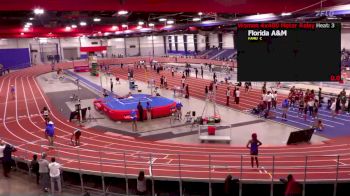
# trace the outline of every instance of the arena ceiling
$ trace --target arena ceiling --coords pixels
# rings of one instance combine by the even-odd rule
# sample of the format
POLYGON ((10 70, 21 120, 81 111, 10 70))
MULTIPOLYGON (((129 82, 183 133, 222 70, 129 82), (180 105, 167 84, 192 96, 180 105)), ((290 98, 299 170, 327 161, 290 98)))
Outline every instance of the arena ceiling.
POLYGON ((98 37, 107 36, 123 36, 153 34, 161 34, 178 32, 183 33, 190 33, 209 30, 224 31, 232 31, 237 21, 245 21, 249 16, 254 15, 274 14, 270 21, 283 20, 296 20, 302 17, 305 20, 324 20, 326 17, 314 17, 316 10, 320 10, 328 7, 350 3, 350 0, 326 0, 322 1, 318 0, 98 0, 25 0, 0 0, 0 38, 23 37, 57 37, 90 36, 98 37), (44 14, 40 15, 35 15, 33 11, 36 7, 44 10, 44 14), (123 15, 117 13, 123 9, 129 12, 123 15), (291 13, 291 16, 279 17, 283 13, 291 13), (86 26, 79 26, 80 22, 86 22, 86 26), (173 21, 175 24, 168 24, 168 21, 173 21), (29 23, 32 24, 27 28, 24 26, 29 23), (167 21, 159 21, 163 18, 167 19, 167 21), (139 22, 145 23, 139 26, 139 22), (75 29, 72 25, 78 25, 75 29), (100 21, 95 21, 96 17, 100 21), (155 26, 149 26, 150 23, 155 26), (202 15, 198 15, 199 11, 202 15))

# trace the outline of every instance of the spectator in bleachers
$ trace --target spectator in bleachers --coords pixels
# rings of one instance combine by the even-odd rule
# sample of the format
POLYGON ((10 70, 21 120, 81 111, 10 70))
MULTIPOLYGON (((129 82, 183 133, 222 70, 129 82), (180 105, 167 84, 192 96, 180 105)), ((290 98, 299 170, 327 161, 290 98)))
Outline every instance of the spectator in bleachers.
POLYGON ((301 185, 297 182, 296 182, 294 178, 290 173, 287 177, 287 179, 280 179, 280 181, 287 185, 286 186, 286 187, 284 195, 287 196, 301 196, 302 192, 302 190, 301 185))
POLYGON ((2 141, 1 143, 5 146, 3 150, 3 156, 2 160, 3 168, 3 173, 6 178, 9 178, 9 174, 11 170, 11 166, 13 161, 12 156, 12 152, 13 152, 17 151, 15 147, 9 144, 6 144, 2 141))
POLYGON ((51 163, 48 164, 50 178, 51 184, 51 191, 52 195, 54 195, 55 189, 55 184, 57 184, 59 194, 60 193, 62 192, 61 184, 61 180, 60 173, 61 166, 58 162, 57 164, 55 157, 52 157, 51 159, 51 163))
POLYGON ((49 169, 48 167, 49 163, 46 159, 46 153, 42 153, 41 158, 38 162, 39 166, 39 174, 40 178, 39 183, 40 181, 41 188, 44 192, 48 192, 49 178, 49 169))
POLYGON ((36 177, 36 182, 39 186, 39 164, 37 160, 37 155, 35 154, 34 153, 33 158, 30 164, 30 169, 31 173, 35 175, 36 177))
POLYGON ((137 179, 137 194, 140 195, 146 195, 147 189, 146 183, 146 179, 145 176, 144 171, 140 171, 137 179))

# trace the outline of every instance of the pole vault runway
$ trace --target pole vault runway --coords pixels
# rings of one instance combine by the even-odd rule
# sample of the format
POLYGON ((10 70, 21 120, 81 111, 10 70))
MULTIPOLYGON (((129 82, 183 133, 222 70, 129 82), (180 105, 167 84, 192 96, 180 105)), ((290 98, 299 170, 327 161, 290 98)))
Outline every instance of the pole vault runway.
MULTIPOLYGON (((105 135, 98 130, 82 128, 81 148, 76 148, 70 145, 70 136, 77 127, 73 123, 69 123, 52 105, 50 101, 40 88, 35 78, 36 76, 50 71, 50 66, 36 66, 8 74, 0 78, 0 115, 1 119, 0 132, 0 137, 6 141, 16 146, 18 150, 14 155, 19 159, 30 160, 33 153, 39 154, 44 151, 48 151, 49 157, 55 156, 58 162, 62 163, 65 169, 93 173, 97 175, 104 174, 121 176, 130 175, 137 175, 140 170, 144 170, 147 175, 151 175, 155 178, 160 177, 175 179, 193 179, 207 181, 209 178, 213 180, 224 180, 229 173, 243 180, 257 180, 266 181, 277 180, 291 173, 298 179, 310 181, 321 180, 350 180, 350 145, 343 139, 335 140, 327 144, 291 146, 261 147, 260 168, 250 168, 250 157, 246 148, 242 147, 233 147, 220 144, 200 144, 194 145, 151 142, 138 139, 105 135), (51 111, 51 118, 56 128, 55 149, 51 150, 46 146, 47 142, 44 137, 44 121, 39 112, 44 106, 48 106, 51 111), (14 99, 10 93, 10 85, 15 85, 16 95, 14 99), (338 177, 336 170, 338 166, 338 177)), ((249 94, 242 93, 240 106, 231 105, 237 109, 243 110, 256 104, 259 99, 259 92, 255 90, 249 94)), ((190 95, 204 98, 204 91, 203 84, 208 84, 208 80, 189 78, 190 90, 190 95)), ((166 75, 168 79, 168 86, 178 85, 179 79, 166 75)), ((217 101, 225 104, 224 88, 219 88, 219 93, 222 98, 217 101)), ((118 77, 127 78, 127 72, 118 69, 118 77)), ((146 81, 143 75, 135 73, 136 80, 146 81)), ((70 63, 58 65, 63 68, 72 68, 70 63)))

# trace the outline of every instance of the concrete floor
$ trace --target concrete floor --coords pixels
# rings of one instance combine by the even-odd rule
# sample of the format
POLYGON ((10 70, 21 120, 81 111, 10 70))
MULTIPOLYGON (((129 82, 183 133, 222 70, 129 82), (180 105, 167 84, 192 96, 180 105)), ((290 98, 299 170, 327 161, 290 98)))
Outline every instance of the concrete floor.
MULTIPOLYGON (((91 116, 99 119, 84 123, 84 127, 94 127, 103 129, 102 133, 107 134, 114 132, 125 135, 163 142, 190 143, 199 143, 198 136, 198 127, 191 130, 191 126, 181 122, 170 123, 170 118, 162 118, 144 122, 138 124, 139 130, 136 134, 131 131, 131 124, 127 122, 115 122, 110 120, 104 115, 96 111, 93 107, 92 102, 96 97, 101 96, 101 92, 92 91, 94 95, 91 95, 81 101, 82 107, 92 107, 91 116)), ((257 133, 259 138, 265 146, 280 145, 285 145, 290 132, 298 130, 296 128, 282 124, 258 118, 252 115, 223 106, 217 106, 217 110, 222 118, 222 125, 230 124, 233 127, 229 129, 221 129, 217 131, 217 135, 231 135, 232 140, 230 145, 237 146, 243 146, 249 140, 252 133, 257 133)), ((38 77, 38 82, 46 93, 58 93, 66 91, 77 92, 77 86, 71 82, 67 81, 63 82, 56 79, 54 73, 49 73, 38 77)), ((189 99, 174 97, 173 91, 162 89, 159 91, 162 96, 176 100, 180 100, 184 106, 183 114, 189 111, 196 111, 197 116, 202 115, 204 107, 206 103, 205 101, 190 97, 189 99)), ((90 73, 79 73, 79 75, 98 85, 102 82, 103 89, 110 89, 110 77, 103 75, 99 77, 90 76, 90 73)), ((129 90, 127 80, 121 80, 121 84, 114 84, 114 93, 122 96, 128 94, 129 90)), ((148 88, 146 83, 137 81, 136 83, 143 93, 151 94, 151 88, 148 88)), ((311 138, 311 143, 320 143, 328 138, 315 135, 311 138)), ((66 98, 65 105, 69 110, 73 111, 75 103, 66 98)), ((214 111, 212 104, 208 104, 208 109, 205 111, 203 116, 212 115, 214 111)), ((84 96, 86 89, 82 83, 82 89, 78 92, 84 96)), ((210 78, 207 74, 205 77, 210 78)))
MULTIPOLYGON (((35 178, 34 176, 30 176, 21 172, 17 171, 11 171, 10 176, 10 178, 7 178, 3 177, 2 172, 2 166, 0 163, 0 196, 48 196, 52 195, 50 193, 46 193, 40 190, 40 188, 35 182, 35 178)), ((56 194, 54 195, 65 196, 77 196, 82 195, 81 191, 72 187, 63 187, 63 192, 60 194, 56 194)))

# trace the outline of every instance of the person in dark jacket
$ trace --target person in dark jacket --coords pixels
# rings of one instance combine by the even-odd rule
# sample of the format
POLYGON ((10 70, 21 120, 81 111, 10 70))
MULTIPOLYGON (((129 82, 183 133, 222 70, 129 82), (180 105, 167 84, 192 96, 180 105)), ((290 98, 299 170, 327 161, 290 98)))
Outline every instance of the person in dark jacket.
POLYGON ((36 183, 39 184, 39 164, 37 159, 37 155, 35 153, 33 156, 32 162, 31 160, 30 167, 31 173, 36 175, 36 183))
POLYGON ((142 107, 141 102, 139 102, 137 106, 137 108, 139 115, 139 121, 143 121, 143 111, 144 113, 143 106, 142 107))
POLYGON ((234 184, 238 183, 239 181, 238 179, 234 179, 231 175, 229 175, 225 178, 224 187, 224 196, 230 196, 234 195, 234 184))
POLYGON ((284 195, 287 196, 301 196, 302 194, 302 190, 301 185, 297 182, 295 180, 293 176, 294 175, 289 174, 287 177, 287 179, 280 179, 280 181, 287 185, 286 186, 286 187, 284 195))
POLYGON ((11 169, 11 165, 13 160, 12 159, 12 152, 15 152, 16 150, 12 145, 8 144, 7 143, 3 151, 3 161, 2 159, 3 164, 3 168, 4 176, 8 178, 9 178, 9 174, 11 169))

